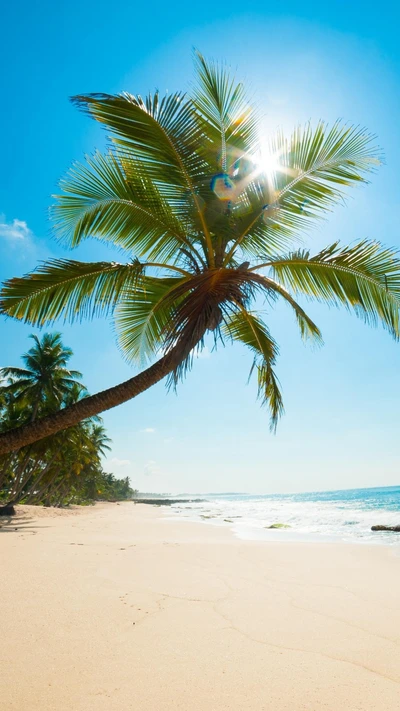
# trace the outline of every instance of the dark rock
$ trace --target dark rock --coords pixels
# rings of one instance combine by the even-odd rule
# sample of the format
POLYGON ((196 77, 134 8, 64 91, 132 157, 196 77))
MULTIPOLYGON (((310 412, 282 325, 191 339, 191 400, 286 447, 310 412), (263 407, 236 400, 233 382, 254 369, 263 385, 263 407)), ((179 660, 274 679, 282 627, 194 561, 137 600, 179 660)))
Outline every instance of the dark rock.
POLYGON ((0 506, 0 516, 5 516, 9 517, 10 516, 14 516, 16 513, 15 509, 13 505, 3 505, 5 506, 0 506))
POLYGON ((287 524, 283 523, 274 523, 274 524, 267 526, 264 528, 271 529, 284 529, 291 528, 291 526, 287 524))
POLYGON ((400 525, 393 526, 379 525, 375 525, 371 527, 372 532, 373 531, 385 531, 400 532, 400 525))

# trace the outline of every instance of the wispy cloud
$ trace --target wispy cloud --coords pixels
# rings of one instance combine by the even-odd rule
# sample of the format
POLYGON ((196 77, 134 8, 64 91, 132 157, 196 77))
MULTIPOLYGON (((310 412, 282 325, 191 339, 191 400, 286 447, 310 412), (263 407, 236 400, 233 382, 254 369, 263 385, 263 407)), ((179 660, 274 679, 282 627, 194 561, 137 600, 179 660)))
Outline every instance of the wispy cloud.
POLYGON ((5 239, 12 247, 21 247, 21 243, 29 243, 32 237, 32 232, 29 228, 26 222, 15 218, 12 222, 7 222, 4 215, 0 215, 0 239, 5 239))
POLYGON ((173 442, 174 441, 174 437, 168 437, 170 438, 165 438, 163 441, 164 444, 169 444, 173 442))
POLYGON ((1 260, 6 262, 9 267, 11 263, 25 262, 33 267, 36 265, 37 259, 45 259, 51 256, 48 245, 45 240, 38 238, 29 227, 26 221, 16 218, 12 220, 6 219, 5 215, 0 212, 0 242, 1 260))
POLYGON ((145 428, 140 430, 141 433, 152 434, 156 432, 155 428, 149 427, 145 428))

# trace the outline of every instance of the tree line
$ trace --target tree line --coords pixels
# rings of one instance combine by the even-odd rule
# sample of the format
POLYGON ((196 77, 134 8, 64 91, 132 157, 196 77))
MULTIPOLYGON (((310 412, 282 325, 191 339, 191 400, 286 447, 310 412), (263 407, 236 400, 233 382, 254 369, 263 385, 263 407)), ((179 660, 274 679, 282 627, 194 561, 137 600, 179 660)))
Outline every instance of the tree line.
MULTIPOLYGON (((0 457, 0 512, 9 512, 16 503, 22 503, 61 507, 70 504, 84 504, 100 500, 118 500, 131 499, 134 493, 128 478, 119 479, 103 470, 102 457, 110 448, 110 440, 99 416, 94 416, 56 434, 0 457)), ((63 344, 60 333, 45 333, 41 339, 32 334, 33 346, 22 357, 24 367, 0 367, 0 433, 35 421, 71 405, 88 396, 88 391, 81 381, 82 373, 68 368, 73 351, 63 344)))

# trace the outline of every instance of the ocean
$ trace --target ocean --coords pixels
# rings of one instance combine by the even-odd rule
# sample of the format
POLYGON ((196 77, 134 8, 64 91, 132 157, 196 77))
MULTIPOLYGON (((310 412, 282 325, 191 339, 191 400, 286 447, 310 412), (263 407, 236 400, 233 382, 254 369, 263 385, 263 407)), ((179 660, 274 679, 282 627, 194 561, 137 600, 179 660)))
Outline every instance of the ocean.
POLYGON ((267 540, 324 540, 391 544, 400 546, 400 533, 384 532, 371 532, 371 526, 379 524, 390 525, 400 525, 400 486, 390 487, 372 488, 290 494, 252 495, 248 494, 202 494, 203 502, 175 504, 171 507, 170 514, 175 518, 201 521, 208 524, 230 527, 237 536, 244 539, 267 540), (283 524, 288 527, 273 531, 267 528, 273 524, 283 524))

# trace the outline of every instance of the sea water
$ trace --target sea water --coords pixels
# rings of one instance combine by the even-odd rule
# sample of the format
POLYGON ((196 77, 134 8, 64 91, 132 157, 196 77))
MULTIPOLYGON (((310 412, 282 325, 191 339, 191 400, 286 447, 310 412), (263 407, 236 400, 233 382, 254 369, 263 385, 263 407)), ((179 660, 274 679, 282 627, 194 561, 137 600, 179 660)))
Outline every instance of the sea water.
POLYGON ((400 533, 382 532, 371 532, 371 526, 379 524, 392 525, 400 525, 400 486, 389 487, 289 494, 256 495, 246 494, 205 494, 203 503, 180 503, 171 507, 171 514, 175 517, 199 521, 216 525, 229 526, 237 536, 248 539, 283 540, 339 540, 400 545, 400 533), (283 524, 288 527, 273 531, 267 528, 273 524, 283 524))

